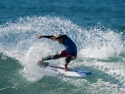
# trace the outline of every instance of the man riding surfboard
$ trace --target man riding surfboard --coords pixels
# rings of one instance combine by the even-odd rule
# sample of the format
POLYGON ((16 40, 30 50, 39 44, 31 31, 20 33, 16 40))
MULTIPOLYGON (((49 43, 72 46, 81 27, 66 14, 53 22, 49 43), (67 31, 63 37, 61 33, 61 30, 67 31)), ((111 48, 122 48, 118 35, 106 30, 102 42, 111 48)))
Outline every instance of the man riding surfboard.
POLYGON ((75 43, 66 35, 63 35, 59 34, 55 37, 56 36, 44 36, 38 35, 37 37, 38 39, 43 38, 48 38, 54 41, 56 41, 60 44, 64 45, 65 49, 66 50, 64 50, 59 53, 55 55, 50 55, 41 59, 42 60, 37 61, 37 64, 40 65, 43 61, 47 60, 56 59, 64 57, 66 57, 65 60, 64 72, 65 71, 67 71, 67 67, 71 60, 74 60, 77 56, 77 48, 75 43))

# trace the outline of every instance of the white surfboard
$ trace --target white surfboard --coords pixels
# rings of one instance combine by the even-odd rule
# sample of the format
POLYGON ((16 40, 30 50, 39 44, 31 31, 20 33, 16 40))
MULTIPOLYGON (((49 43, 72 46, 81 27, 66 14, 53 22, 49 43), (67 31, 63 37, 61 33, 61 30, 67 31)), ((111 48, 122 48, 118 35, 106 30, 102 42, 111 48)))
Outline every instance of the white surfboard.
POLYGON ((53 64, 46 62, 42 62, 44 63, 40 64, 40 67, 44 69, 42 70, 46 70, 44 71, 48 72, 59 75, 71 77, 83 77, 88 76, 92 74, 93 73, 86 70, 72 67, 68 67, 68 69, 65 73, 64 69, 64 65, 61 65, 53 64))

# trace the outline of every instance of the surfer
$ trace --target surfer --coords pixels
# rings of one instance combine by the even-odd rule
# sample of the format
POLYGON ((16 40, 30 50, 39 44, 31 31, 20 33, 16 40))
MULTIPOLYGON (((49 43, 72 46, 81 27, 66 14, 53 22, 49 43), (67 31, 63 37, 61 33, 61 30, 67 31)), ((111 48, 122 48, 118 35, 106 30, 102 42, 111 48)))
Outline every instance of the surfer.
POLYGON ((37 61, 37 64, 40 65, 43 61, 47 60, 56 59, 64 57, 66 57, 65 60, 64 71, 67 71, 67 67, 70 61, 75 59, 77 56, 77 48, 75 43, 66 35, 63 35, 59 34, 55 37, 56 36, 44 36, 38 35, 37 37, 38 39, 43 38, 48 38, 54 41, 56 41, 60 44, 64 45, 65 48, 66 49, 60 52, 55 55, 50 55, 41 59, 42 60, 37 61))

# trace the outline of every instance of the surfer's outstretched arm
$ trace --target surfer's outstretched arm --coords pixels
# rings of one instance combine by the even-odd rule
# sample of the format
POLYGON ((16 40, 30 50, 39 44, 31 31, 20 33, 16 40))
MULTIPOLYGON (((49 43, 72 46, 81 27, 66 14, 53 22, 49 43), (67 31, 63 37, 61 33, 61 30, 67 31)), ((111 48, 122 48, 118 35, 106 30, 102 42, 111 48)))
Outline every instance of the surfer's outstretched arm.
POLYGON ((57 36, 56 37, 51 35, 49 36, 44 36, 38 35, 37 37, 38 39, 43 38, 47 38, 53 40, 53 41, 64 38, 67 38, 67 35, 63 35, 57 36))
POLYGON ((37 37, 38 39, 42 38, 46 38, 50 39, 54 41, 56 40, 56 37, 51 35, 49 36, 44 36, 38 35, 37 37))
POLYGON ((38 35, 37 37, 38 39, 43 38, 49 38, 49 39, 55 36, 49 35, 51 36, 44 36, 38 35))

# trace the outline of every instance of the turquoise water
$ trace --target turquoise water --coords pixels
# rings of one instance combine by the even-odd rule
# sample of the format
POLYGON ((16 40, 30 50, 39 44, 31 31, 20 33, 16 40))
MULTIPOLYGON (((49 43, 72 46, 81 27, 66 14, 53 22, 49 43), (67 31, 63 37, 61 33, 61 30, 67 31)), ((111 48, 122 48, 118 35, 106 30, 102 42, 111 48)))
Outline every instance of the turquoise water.
MULTIPOLYGON (((0 50, 0 94, 63 94, 124 94, 125 92, 125 44, 124 40, 125 38, 124 34, 125 28, 125 1, 121 0, 104 0, 106 1, 94 0, 89 1, 87 0, 70 0, 66 1, 62 0, 58 1, 54 0, 35 0, 37 1, 29 0, 24 1, 22 0, 5 0, 0 2, 0 50), (93 72, 93 74, 87 77, 81 78, 72 78, 60 76, 53 75, 45 72, 36 65, 36 61, 43 57, 53 53, 54 54, 64 49, 64 47, 55 42, 45 39, 37 39, 36 36, 40 34, 43 35, 55 35, 60 33, 62 34, 66 34, 77 44, 78 50, 78 58, 70 63, 70 66, 82 68, 93 72)), ((52 60, 51 63, 56 63, 63 64, 64 59, 57 60, 52 60)))

